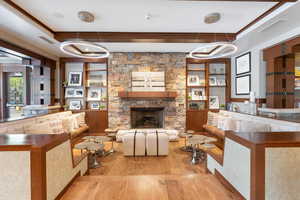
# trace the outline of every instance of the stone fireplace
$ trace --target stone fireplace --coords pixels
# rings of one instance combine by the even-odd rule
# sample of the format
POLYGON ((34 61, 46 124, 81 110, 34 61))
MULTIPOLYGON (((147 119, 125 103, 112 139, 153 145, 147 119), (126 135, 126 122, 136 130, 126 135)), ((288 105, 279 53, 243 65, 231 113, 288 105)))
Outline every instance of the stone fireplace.
POLYGON ((162 107, 150 107, 152 108, 146 107, 138 107, 140 108, 135 107, 133 108, 131 108, 131 128, 164 128, 164 108, 162 107))
POLYGON ((108 109, 109 123, 109 127, 117 127, 121 129, 129 129, 132 127, 131 114, 132 108, 163 108, 163 114, 164 118, 162 126, 167 129, 175 129, 181 132, 185 131, 186 119, 185 98, 186 80, 185 76, 186 68, 186 55, 183 53, 112 53, 110 60, 109 58, 108 75, 108 95, 109 105, 108 109), (165 85, 166 91, 176 91, 178 96, 174 99, 153 98, 145 99, 123 99, 118 96, 118 91, 131 91, 131 72, 165 72, 165 85))

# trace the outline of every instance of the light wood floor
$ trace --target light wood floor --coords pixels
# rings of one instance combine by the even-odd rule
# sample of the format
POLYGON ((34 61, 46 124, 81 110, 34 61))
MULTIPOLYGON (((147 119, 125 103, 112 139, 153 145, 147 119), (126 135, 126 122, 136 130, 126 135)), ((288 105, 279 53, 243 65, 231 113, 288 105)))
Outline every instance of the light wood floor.
MULTIPOLYGON (((196 165, 189 164, 190 158, 190 153, 186 153, 179 150, 179 147, 184 145, 183 139, 178 142, 172 142, 169 146, 169 156, 165 157, 124 157, 121 152, 122 143, 115 145, 117 151, 115 154, 98 159, 102 162, 103 167, 91 170, 89 176, 80 177, 72 184, 61 200, 227 200, 238 199, 235 194, 226 189, 214 176, 206 172, 204 164, 196 165)), ((105 146, 110 149, 110 142, 105 146)))

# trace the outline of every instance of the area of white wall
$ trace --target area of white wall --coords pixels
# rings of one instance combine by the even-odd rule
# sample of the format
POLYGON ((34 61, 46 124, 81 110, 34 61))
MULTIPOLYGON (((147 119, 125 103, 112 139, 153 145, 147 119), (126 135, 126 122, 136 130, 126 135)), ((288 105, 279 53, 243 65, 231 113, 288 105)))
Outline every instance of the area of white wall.
POLYGON ((263 62, 262 52, 260 49, 254 48, 244 52, 232 58, 231 59, 231 73, 232 71, 231 81, 232 85, 231 90, 231 97, 234 98, 249 98, 249 95, 236 95, 236 86, 235 82, 236 74, 235 58, 238 56, 248 52, 251 52, 251 73, 248 74, 251 74, 251 91, 255 92, 257 98, 265 98, 266 84, 266 75, 265 77, 266 70, 266 66, 264 60, 263 62))
MULTIPOLYGON (((265 98, 266 96, 266 75, 265 77, 266 71, 266 65, 262 57, 262 52, 258 49, 251 49, 249 50, 244 52, 239 55, 241 55, 248 52, 251 52, 251 73, 248 74, 251 74, 251 91, 255 92, 256 97, 259 98, 265 98)), ((230 59, 232 60, 231 61, 231 97, 234 98, 249 98, 249 95, 236 95, 235 89, 236 87, 235 80, 236 76, 236 72, 235 59, 238 55, 230 59)))
MULTIPOLYGON (((243 37, 236 41, 236 45, 237 45, 239 49, 239 53, 235 55, 231 58, 232 68, 232 75, 231 79, 232 87, 232 91, 231 98, 248 98, 248 95, 236 95, 235 92, 235 60, 236 57, 250 51, 251 53, 251 90, 255 92, 257 98, 266 98, 266 64, 263 60, 263 51, 264 49, 294 38, 300 35, 300 26, 293 29, 286 29, 286 33, 279 34, 275 34, 276 32, 270 37, 266 37, 263 33, 260 35, 255 32, 255 37, 262 37, 265 39, 260 38, 256 40, 252 35, 243 37), (256 41, 260 41, 257 44, 256 41)), ((285 29, 283 26, 282 29, 285 29)), ((278 29, 278 27, 275 28, 278 29)))

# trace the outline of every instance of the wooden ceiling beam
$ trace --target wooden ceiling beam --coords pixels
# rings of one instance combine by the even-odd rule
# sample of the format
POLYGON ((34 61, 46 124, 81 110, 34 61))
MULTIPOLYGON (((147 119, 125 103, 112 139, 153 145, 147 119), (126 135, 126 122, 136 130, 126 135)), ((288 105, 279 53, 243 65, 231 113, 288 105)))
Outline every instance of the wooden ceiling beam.
POLYGON ((70 40, 79 39, 94 42, 109 42, 116 43, 118 42, 123 43, 127 42, 144 43, 203 43, 219 41, 231 41, 235 40, 236 34, 234 33, 160 33, 154 32, 156 33, 148 32, 57 32, 53 35, 55 39, 61 42, 70 40))

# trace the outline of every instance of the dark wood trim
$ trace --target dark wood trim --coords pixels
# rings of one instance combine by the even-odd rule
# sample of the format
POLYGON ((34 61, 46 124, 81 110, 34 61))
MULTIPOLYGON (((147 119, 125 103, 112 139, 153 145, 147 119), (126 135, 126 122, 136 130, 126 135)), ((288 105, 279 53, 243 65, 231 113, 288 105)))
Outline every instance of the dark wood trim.
MULTIPOLYGON (((237 32, 236 35, 237 35, 243 32, 247 29, 250 28, 250 27, 258 22, 271 13, 289 1, 283 1, 276 1, 278 2, 278 3, 262 14, 248 24, 237 32)), ((273 1, 273 2, 277 2, 275 1, 273 1)))
MULTIPOLYGON (((230 98, 230 101, 233 102, 240 102, 249 101, 249 98, 230 98)), ((259 104, 266 103, 266 98, 256 98, 256 103, 259 104)))
POLYGON ((80 171, 76 174, 75 175, 71 180, 64 188, 58 195, 55 199, 56 200, 60 200, 66 192, 75 181, 79 176, 80 178, 80 171))
POLYGON ((28 12, 12 1, 10 0, 2 0, 5 2, 13 8, 15 9, 30 19, 34 22, 48 31, 53 34, 55 33, 52 29, 39 20, 28 12))
POLYGON ((247 101, 250 99, 248 98, 231 98, 230 101, 233 102, 242 102, 247 101))
POLYGON ((96 63, 105 63, 109 60, 106 58, 99 58, 95 59, 87 58, 83 58, 67 57, 61 57, 60 60, 60 62, 81 62, 96 63))
POLYGON ((228 181, 226 179, 216 168, 215 170, 215 174, 214 174, 217 178, 224 186, 225 187, 230 191, 238 196, 238 199, 242 200, 246 200, 245 199, 243 196, 243 195, 240 194, 239 191, 237 191, 233 185, 228 181))
POLYGON ((31 178, 31 200, 46 200, 47 196, 46 179, 46 152, 41 149, 35 149, 31 150, 30 162, 31 178))
MULTIPOLYGON (((18 55, 18 56, 23 58, 24 55, 25 60, 26 59, 29 59, 26 56, 34 58, 41 60, 41 64, 46 63, 45 66, 50 67, 54 64, 52 63, 56 63, 56 61, 52 59, 46 57, 32 51, 19 46, 3 40, 1 38, 0 41, 0 47, 2 47, 6 49, 14 51, 18 53, 23 54, 23 56, 22 55, 18 55)), ((7 52, 10 54, 12 53, 7 52)))
POLYGON ((93 42, 133 42, 137 43, 141 42, 158 43, 203 43, 219 41, 233 41, 236 37, 236 33, 179 33, 169 32, 171 33, 163 32, 55 32, 54 37, 57 40, 61 42, 74 39, 81 39, 93 42))
POLYGON ((265 198, 265 148, 261 145, 259 145, 254 148, 251 149, 251 167, 250 171, 251 177, 250 184, 251 182, 250 195, 250 199, 264 200, 265 198))

